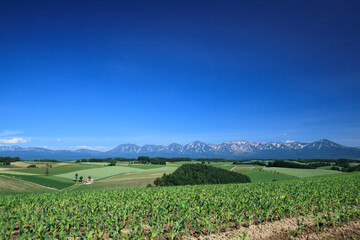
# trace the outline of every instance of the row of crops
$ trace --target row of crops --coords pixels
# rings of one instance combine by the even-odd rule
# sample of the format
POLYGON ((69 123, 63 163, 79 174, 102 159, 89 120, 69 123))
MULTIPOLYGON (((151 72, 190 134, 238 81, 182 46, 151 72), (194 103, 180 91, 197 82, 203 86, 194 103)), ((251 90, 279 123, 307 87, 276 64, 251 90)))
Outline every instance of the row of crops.
POLYGON ((90 238, 137 239, 141 238, 150 239, 170 239, 211 234, 234 229, 252 224, 300 216, 311 216, 316 219, 317 223, 337 225, 360 217, 360 173, 351 173, 300 180, 292 180, 283 182, 217 185, 128 189, 104 191, 72 192, 33 194, 24 194, 0 196, 0 238, 38 239, 90 238))

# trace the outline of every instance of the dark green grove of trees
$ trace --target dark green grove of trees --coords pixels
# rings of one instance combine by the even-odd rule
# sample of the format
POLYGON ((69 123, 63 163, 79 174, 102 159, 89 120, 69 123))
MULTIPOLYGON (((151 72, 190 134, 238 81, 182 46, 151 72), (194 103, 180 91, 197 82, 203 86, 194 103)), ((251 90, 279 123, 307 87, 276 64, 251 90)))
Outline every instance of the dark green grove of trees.
POLYGON ((239 183, 246 183, 251 182, 249 177, 245 175, 239 173, 233 172, 219 168, 214 167, 204 164, 185 164, 180 167, 174 172, 168 175, 164 174, 161 178, 157 178, 154 182, 154 185, 159 186, 169 186, 186 185, 209 184, 216 184, 239 183))
POLYGON ((117 162, 115 159, 113 159, 108 162, 111 163, 107 166, 116 166, 117 162))
POLYGON ((338 159, 335 163, 331 170, 335 170, 339 171, 346 172, 360 171, 360 165, 358 162, 358 164, 354 166, 350 166, 350 161, 347 161, 342 159, 338 159))
POLYGON ((0 162, 13 162, 20 161, 20 158, 18 157, 11 157, 8 156, 4 157, 0 157, 0 162))
POLYGON ((8 157, 0 157, 0 165, 11 165, 11 161, 12 162, 20 161, 20 158, 18 157, 10 157, 6 156, 8 157))
POLYGON ((345 172, 349 172, 360 171, 360 164, 359 164, 355 166, 350 167, 352 166, 350 166, 347 168, 342 168, 341 171, 345 172))

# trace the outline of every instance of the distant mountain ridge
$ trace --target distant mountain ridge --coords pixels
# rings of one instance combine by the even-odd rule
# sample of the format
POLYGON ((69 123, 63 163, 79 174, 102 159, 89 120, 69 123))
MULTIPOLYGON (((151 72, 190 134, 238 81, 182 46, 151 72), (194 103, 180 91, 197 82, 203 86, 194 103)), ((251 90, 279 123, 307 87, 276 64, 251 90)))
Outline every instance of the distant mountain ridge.
POLYGON ((283 159, 288 158, 328 158, 332 159, 341 158, 349 158, 360 159, 360 149, 355 147, 347 147, 325 139, 309 143, 305 143, 293 141, 281 142, 255 142, 242 140, 238 141, 226 142, 219 144, 209 144, 197 141, 184 145, 173 143, 167 146, 161 145, 148 145, 139 146, 135 144, 122 144, 106 152, 84 149, 80 149, 75 151, 65 150, 54 150, 38 147, 34 147, 24 148, 16 146, 0 146, 0 156, 4 156, 19 157, 26 160, 37 159, 46 159, 44 158, 63 160, 72 160, 84 158, 126 157, 131 158, 140 156, 161 157, 180 157, 203 158, 226 158, 224 159, 275 158, 283 159))

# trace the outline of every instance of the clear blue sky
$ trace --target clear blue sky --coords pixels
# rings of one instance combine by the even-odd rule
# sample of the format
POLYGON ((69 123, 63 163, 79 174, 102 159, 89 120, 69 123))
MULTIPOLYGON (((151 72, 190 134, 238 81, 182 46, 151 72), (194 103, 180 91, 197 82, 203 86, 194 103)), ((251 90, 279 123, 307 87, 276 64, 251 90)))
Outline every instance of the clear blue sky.
POLYGON ((360 1, 354 1, 192 1, 59 1, 55 0, 33 1, 3 0, 0 4, 0 144, 25 146, 47 146, 59 148, 74 148, 81 146, 112 148, 122 143, 149 144, 168 144, 175 142, 182 144, 197 140, 212 143, 237 140, 264 141, 281 141, 292 140, 310 142, 324 138, 349 146, 360 146, 360 1))

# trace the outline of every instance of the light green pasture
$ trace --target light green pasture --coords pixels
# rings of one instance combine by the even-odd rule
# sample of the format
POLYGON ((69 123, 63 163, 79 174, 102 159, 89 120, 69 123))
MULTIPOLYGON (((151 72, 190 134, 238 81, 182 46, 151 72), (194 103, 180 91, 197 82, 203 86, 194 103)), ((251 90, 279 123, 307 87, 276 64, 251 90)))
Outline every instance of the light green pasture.
POLYGON ((262 171, 256 170, 258 171, 249 171, 241 174, 243 174, 249 176, 251 180, 251 182, 265 182, 278 181, 287 180, 296 179, 298 178, 294 176, 281 174, 269 172, 267 171, 262 171))
POLYGON ((138 173, 150 171, 153 172, 164 172, 173 171, 177 168, 171 167, 167 167, 167 166, 159 168, 151 169, 142 169, 133 167, 123 166, 108 166, 110 167, 95 168, 83 170, 76 171, 68 173, 62 174, 57 175, 57 176, 69 179, 75 179, 75 174, 77 173, 80 178, 81 175, 85 179, 89 176, 90 176, 95 180, 103 179, 112 176, 127 173, 138 173))
POLYGON ((326 175, 333 174, 338 174, 342 172, 332 170, 318 169, 303 169, 289 168, 267 167, 263 169, 266 171, 275 172, 282 174, 284 174, 289 175, 301 178, 309 177, 326 175))

